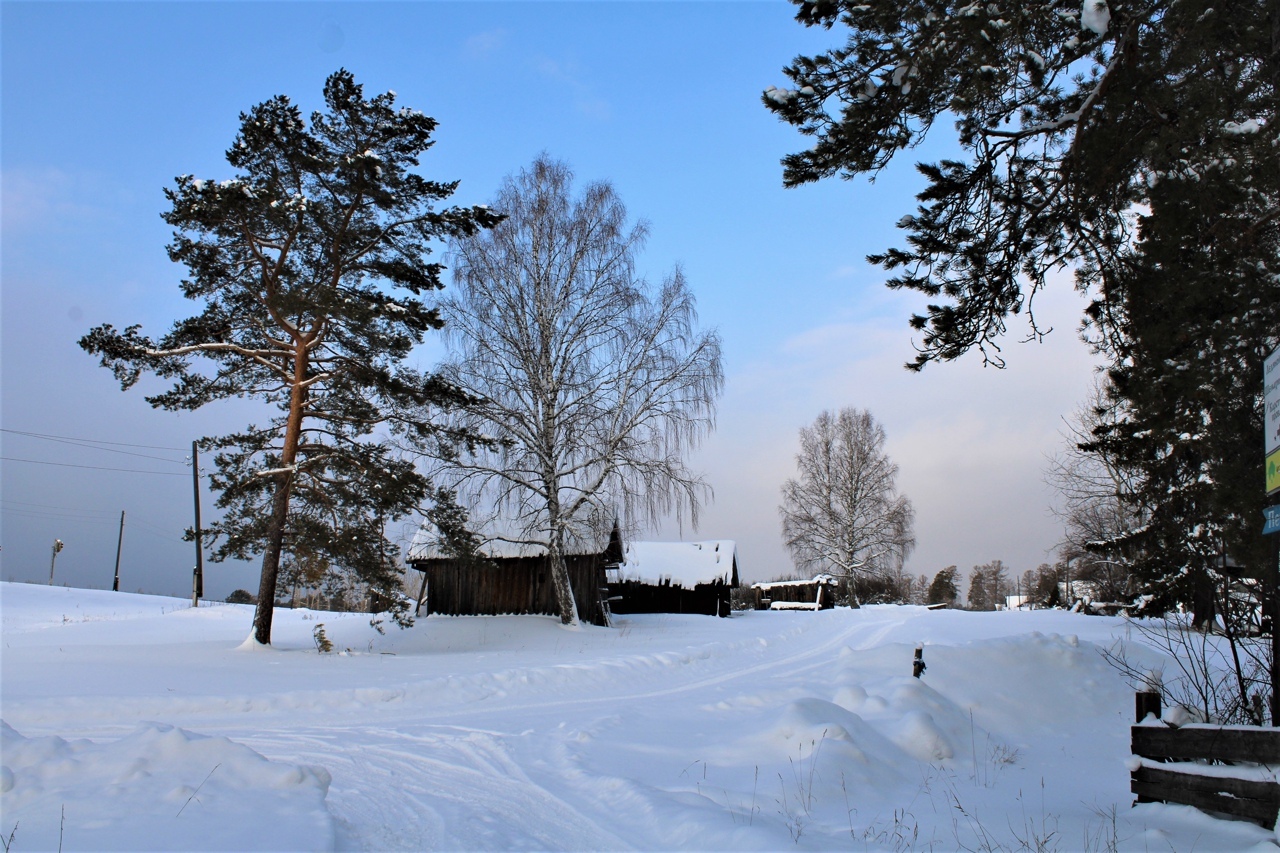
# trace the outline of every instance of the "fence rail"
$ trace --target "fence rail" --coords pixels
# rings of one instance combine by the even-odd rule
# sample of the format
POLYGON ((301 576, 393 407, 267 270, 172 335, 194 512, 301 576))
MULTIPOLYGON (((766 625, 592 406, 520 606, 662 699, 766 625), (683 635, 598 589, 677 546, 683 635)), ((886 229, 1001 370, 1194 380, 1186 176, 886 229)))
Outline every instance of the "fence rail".
MULTIPOLYGON (((1131 792, 1137 795, 1138 802, 1164 802, 1181 804, 1247 819, 1270 829, 1275 828, 1280 807, 1280 784, 1266 772, 1271 767, 1280 767, 1280 729, 1248 726, 1187 725, 1178 729, 1162 725, 1134 725, 1131 730, 1132 753, 1142 761, 1131 771, 1131 792)), ((1149 694, 1139 694, 1139 716, 1145 716, 1142 697, 1149 694)))

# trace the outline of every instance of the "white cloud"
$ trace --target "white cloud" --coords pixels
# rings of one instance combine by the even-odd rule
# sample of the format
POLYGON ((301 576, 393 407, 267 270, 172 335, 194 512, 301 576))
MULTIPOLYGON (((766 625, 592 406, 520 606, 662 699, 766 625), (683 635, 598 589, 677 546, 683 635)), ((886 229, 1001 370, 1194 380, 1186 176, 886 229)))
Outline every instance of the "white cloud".
POLYGON ((757 581, 792 569, 781 542, 776 508, 781 483, 793 474, 798 430, 823 410, 851 406, 869 409, 888 431, 887 450, 900 467, 899 488, 911 498, 917 510, 917 546, 907 570, 931 575, 951 563, 966 571, 973 565, 999 558, 1019 572, 1049 560, 1061 527, 1048 511, 1054 497, 1041 478, 1046 456, 1059 447, 1061 421, 1087 393, 1096 359, 1072 332, 1084 305, 1065 280, 1038 299, 1037 316, 1059 328, 1041 344, 1007 343, 1008 369, 983 368, 975 353, 954 363, 930 365, 917 375, 902 368, 914 355, 904 324, 905 310, 894 319, 822 324, 795 335, 728 378, 716 433, 694 461, 716 489, 717 499, 704 513, 700 536, 737 538, 744 575, 757 581))
POLYGON ((510 33, 505 29, 499 28, 478 33, 467 38, 463 44, 463 53, 465 57, 475 60, 489 59, 507 47, 510 33))
POLYGON ((6 233, 44 227, 68 220, 94 216, 99 213, 94 207, 86 203, 82 199, 99 191, 98 187, 77 192, 77 180, 62 170, 49 168, 35 171, 9 169, 0 174, 0 224, 6 233))

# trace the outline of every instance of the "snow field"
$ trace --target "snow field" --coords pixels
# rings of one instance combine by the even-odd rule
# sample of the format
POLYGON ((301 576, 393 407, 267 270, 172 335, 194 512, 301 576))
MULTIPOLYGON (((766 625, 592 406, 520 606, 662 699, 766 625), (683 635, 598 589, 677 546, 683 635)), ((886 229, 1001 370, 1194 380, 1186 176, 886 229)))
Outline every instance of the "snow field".
POLYGON ((217 605, 194 609, 177 599, 0 583, 4 646, 0 664, 1 762, 0 833, 16 828, 14 851, 55 849, 65 806, 64 850, 187 849, 423 850, 428 849, 855 849, 859 850, 1048 849, 1274 850, 1273 834, 1248 824, 1216 820, 1181 806, 1130 806, 1127 763, 1132 691, 1101 659, 1097 648, 1127 635, 1124 621, 1051 611, 978 614, 891 606, 815 612, 750 612, 728 619, 671 615, 618 617, 615 627, 569 631, 545 617, 435 618, 378 635, 365 615, 278 610, 272 648, 241 648, 252 618, 249 606, 217 605), (320 622, 339 652, 318 655, 310 635, 320 622), (916 643, 923 642, 928 671, 918 680, 909 676, 916 643))

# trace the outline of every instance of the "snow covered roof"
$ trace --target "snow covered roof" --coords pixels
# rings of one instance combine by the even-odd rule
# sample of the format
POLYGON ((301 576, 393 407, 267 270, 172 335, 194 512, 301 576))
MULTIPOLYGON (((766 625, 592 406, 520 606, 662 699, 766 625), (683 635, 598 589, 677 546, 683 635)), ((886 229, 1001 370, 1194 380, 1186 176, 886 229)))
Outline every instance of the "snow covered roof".
MULTIPOLYGON (((515 543, 501 540, 491 540, 480 546, 479 550, 482 555, 491 559, 508 559, 544 556, 548 549, 542 544, 515 543)), ((419 531, 409 548, 405 559, 409 562, 443 559, 450 559, 451 555, 445 554, 436 538, 431 533, 423 533, 426 528, 425 524, 419 531)), ((593 554, 597 554, 604 550, 604 546, 591 547, 570 544, 566 548, 566 556, 593 554)))
POLYGON ((805 580, 776 581, 768 582, 759 582, 752 585, 752 589, 768 590, 775 587, 800 586, 806 586, 812 584, 826 584, 831 585, 836 583, 835 579, 832 575, 825 573, 820 573, 811 579, 805 580))
POLYGON ((711 540, 699 542, 634 542, 625 546, 625 562, 618 567, 619 580, 636 580, 646 583, 658 583, 668 580, 689 589, 698 584, 712 583, 718 580, 737 586, 736 543, 731 540, 711 540))

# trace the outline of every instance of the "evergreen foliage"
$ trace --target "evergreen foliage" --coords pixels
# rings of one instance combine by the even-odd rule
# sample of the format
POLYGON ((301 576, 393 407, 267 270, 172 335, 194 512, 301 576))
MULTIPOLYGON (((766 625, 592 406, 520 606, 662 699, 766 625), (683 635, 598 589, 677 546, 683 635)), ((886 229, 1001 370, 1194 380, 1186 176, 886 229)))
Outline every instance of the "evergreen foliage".
POLYGON ((312 113, 309 124, 288 97, 277 96, 241 114, 241 127, 226 155, 234 176, 218 181, 182 176, 165 192, 171 208, 163 217, 175 230, 168 256, 189 271, 180 287, 185 297, 204 304, 201 314, 179 321, 158 341, 144 336, 137 327, 98 326, 80 341, 128 390, 145 371, 173 381, 171 389, 146 398, 153 406, 180 412, 226 398, 255 397, 272 405, 280 414, 236 434, 203 440, 202 447, 217 450, 211 481, 225 515, 208 529, 216 542, 214 560, 263 554, 254 630, 258 642, 268 643, 282 555, 348 569, 388 598, 398 584, 397 549, 384 535, 383 526, 434 499, 447 510, 450 494, 438 492, 391 444, 397 434, 416 444, 441 437, 431 422, 407 413, 463 403, 467 398, 446 382, 405 367, 405 356, 442 322, 425 295, 441 287, 441 264, 429 260, 433 241, 489 228, 501 218, 482 207, 437 209, 457 184, 428 181, 414 171, 437 123, 416 110, 395 107, 391 91, 367 99, 349 71, 339 70, 324 83, 325 110, 312 113))
POLYGON ((938 572, 928 587, 927 604, 933 605, 938 604, 950 605, 958 599, 959 593, 956 584, 957 566, 949 566, 938 572))
POLYGON ((1140 485, 1127 499, 1138 524, 1098 546, 1131 560, 1154 612, 1178 602, 1195 602, 1199 622, 1207 625, 1219 576, 1234 562, 1234 574, 1270 575, 1259 530, 1262 495, 1261 363, 1280 335, 1280 3, 1251 0, 1122 0, 1037 0, 1025 3, 978 3, 926 0, 881 5, 853 0, 796 0, 801 24, 848 30, 846 45, 818 55, 799 57, 785 70, 795 89, 768 89, 764 105, 814 139, 811 149, 784 158, 784 181, 790 186, 831 176, 872 175, 952 116, 965 158, 917 166, 928 181, 916 213, 901 220, 907 244, 869 258, 894 273, 888 286, 916 290, 936 301, 910 322, 924 334, 912 369, 978 349, 986 361, 1002 365, 999 344, 1011 316, 1026 312, 1032 338, 1041 335, 1030 306, 1052 271, 1071 268, 1092 302, 1085 319, 1086 337, 1111 360, 1114 415, 1083 447, 1128 467, 1140 485))
POLYGON ((1008 578, 1006 574, 1006 568, 999 559, 989 563, 973 567, 969 577, 967 597, 969 607, 975 610, 992 611, 1001 608, 1005 603, 1005 597, 1009 591, 1008 578))

